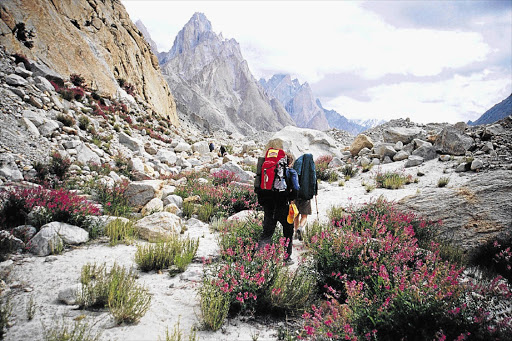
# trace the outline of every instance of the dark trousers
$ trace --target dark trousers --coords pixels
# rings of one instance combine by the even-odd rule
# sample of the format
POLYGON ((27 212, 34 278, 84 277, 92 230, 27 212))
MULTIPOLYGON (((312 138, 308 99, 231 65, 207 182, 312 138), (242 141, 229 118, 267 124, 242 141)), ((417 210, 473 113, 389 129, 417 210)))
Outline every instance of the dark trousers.
POLYGON ((287 251, 288 257, 292 255, 292 242, 294 229, 293 224, 294 223, 290 224, 287 222, 287 218, 289 210, 289 205, 270 200, 263 205, 264 210, 263 231, 260 244, 263 245, 270 243, 272 237, 275 231, 278 220, 283 227, 283 234, 286 239, 288 243, 286 253, 287 251))

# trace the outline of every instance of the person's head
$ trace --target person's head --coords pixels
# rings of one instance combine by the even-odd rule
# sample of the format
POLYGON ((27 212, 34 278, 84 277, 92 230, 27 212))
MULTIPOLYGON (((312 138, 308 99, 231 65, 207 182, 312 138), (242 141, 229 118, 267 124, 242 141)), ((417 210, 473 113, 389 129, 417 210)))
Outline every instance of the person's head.
POLYGON ((290 167, 293 163, 295 159, 294 160, 294 156, 289 152, 286 152, 287 161, 287 165, 290 167))

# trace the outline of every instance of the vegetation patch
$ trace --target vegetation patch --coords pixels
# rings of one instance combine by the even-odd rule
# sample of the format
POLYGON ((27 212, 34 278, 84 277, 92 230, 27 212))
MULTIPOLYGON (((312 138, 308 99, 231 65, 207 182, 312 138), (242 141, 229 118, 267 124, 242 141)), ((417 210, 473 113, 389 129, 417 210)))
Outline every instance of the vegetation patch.
POLYGON ((116 264, 108 271, 105 265, 87 264, 82 267, 81 282, 82 286, 77 302, 81 308, 108 308, 115 320, 116 324, 127 323, 137 323, 150 307, 151 297, 147 289, 136 283, 137 276, 132 270, 128 270, 116 264))

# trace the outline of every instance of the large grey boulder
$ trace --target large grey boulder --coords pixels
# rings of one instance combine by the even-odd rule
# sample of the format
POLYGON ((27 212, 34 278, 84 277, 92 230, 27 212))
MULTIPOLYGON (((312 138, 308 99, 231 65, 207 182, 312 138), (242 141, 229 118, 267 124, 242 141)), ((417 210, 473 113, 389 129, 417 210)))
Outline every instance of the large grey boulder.
POLYGON ((161 162, 166 163, 169 165, 173 165, 176 163, 177 159, 177 155, 172 151, 167 150, 163 149, 159 149, 161 150, 158 150, 155 156, 155 158, 161 162))
POLYGON ((181 218, 174 214, 167 212, 158 212, 145 217, 137 221, 134 226, 139 234, 140 238, 153 242, 161 240, 169 237, 173 234, 180 233, 182 224, 181 218))
POLYGON ((386 143, 380 143, 374 146, 374 150, 375 154, 379 155, 381 159, 383 159, 387 156, 391 158, 393 158, 396 153, 397 153, 393 145, 386 143))
POLYGON ((76 159, 80 164, 86 165, 90 163, 93 163, 99 165, 101 164, 101 160, 99 156, 94 152, 84 143, 82 143, 76 148, 77 152, 76 159))
POLYGON ((341 152, 337 146, 335 140, 322 131, 291 126, 287 126, 280 131, 277 132, 272 136, 271 141, 282 145, 284 150, 292 153, 295 158, 296 158, 305 153, 311 153, 315 159, 323 155, 331 155, 341 157, 341 152))
POLYGON ((442 239, 453 242, 470 254, 477 248, 502 236, 506 236, 512 234, 512 201, 510 197, 512 190, 512 170, 497 170, 492 172, 471 174, 471 179, 466 186, 455 188, 426 188, 414 195, 404 198, 397 203, 399 208, 404 209, 425 217, 432 221, 442 220, 442 225, 437 228, 442 239))
POLYGON ((123 132, 119 132, 119 143, 120 143, 128 148, 133 151, 144 151, 144 144, 138 139, 130 136, 123 132))
MULTIPOLYGON (((255 177, 248 172, 242 169, 239 165, 231 161, 224 164, 219 168, 222 170, 226 170, 232 172, 238 177, 240 181, 244 182, 251 181, 255 178, 255 177)), ((216 169, 212 169, 212 174, 213 172, 216 169)))
POLYGON ((423 157, 422 157, 418 155, 410 155, 407 160, 404 167, 407 168, 417 166, 422 164, 424 160, 423 157))
POLYGON ((137 208, 141 208, 149 202, 149 201, 157 196, 163 185, 163 181, 159 180, 144 180, 142 181, 137 181, 129 183, 125 192, 129 205, 137 208))
POLYGON ((57 121, 49 119, 47 119, 42 125, 38 126, 38 131, 39 129, 40 134, 46 137, 49 136, 59 128, 59 125, 57 121))
POLYGON ((41 229, 30 241, 29 251, 38 256, 46 256, 56 251, 61 248, 66 244, 75 245, 87 242, 89 239, 88 232, 79 227, 64 223, 58 222, 52 222, 41 227, 41 229))
POLYGON ((40 76, 36 76, 35 78, 34 76, 34 81, 37 88, 42 91, 46 91, 49 93, 50 93, 55 90, 52 84, 45 78, 40 76))
POLYGON ((197 152, 200 154, 206 154, 210 153, 209 149, 209 145, 207 141, 201 141, 194 143, 191 147, 193 152, 197 152))
POLYGON ((384 142, 388 143, 392 143, 394 144, 400 141, 404 144, 410 143, 413 139, 418 138, 425 136, 424 130, 418 127, 404 128, 406 127, 390 127, 384 130, 383 135, 384 142))
POLYGON ((462 133, 457 129, 452 126, 449 126, 444 128, 441 132, 436 138, 434 146, 438 152, 446 154, 455 155, 465 155, 466 151, 470 149, 475 143, 473 138, 462 133))
POLYGON ((13 155, 8 153, 2 153, 0 156, 0 176, 4 177, 10 181, 18 181, 23 180, 23 176, 16 163, 13 155))
POLYGON ((429 143, 426 143, 421 146, 415 150, 413 151, 412 155, 421 156, 426 161, 434 159, 437 157, 437 153, 435 148, 429 143))
POLYGON ((23 116, 20 120, 20 121, 27 129, 27 130, 32 136, 36 137, 40 136, 40 132, 39 131, 32 121, 31 121, 23 116))
POLYGON ((29 120, 37 127, 41 126, 45 122, 45 118, 43 114, 39 111, 28 110, 24 110, 23 109, 22 114, 23 117, 28 119, 29 120))
POLYGON ((25 247, 25 243, 21 240, 9 232, 5 230, 0 230, 0 259, 1 261, 5 254, 16 252, 17 250, 22 249, 25 247))
POLYGON ((28 81, 22 77, 18 75, 14 74, 11 74, 5 77, 5 81, 8 85, 15 86, 24 86, 28 85, 28 81))

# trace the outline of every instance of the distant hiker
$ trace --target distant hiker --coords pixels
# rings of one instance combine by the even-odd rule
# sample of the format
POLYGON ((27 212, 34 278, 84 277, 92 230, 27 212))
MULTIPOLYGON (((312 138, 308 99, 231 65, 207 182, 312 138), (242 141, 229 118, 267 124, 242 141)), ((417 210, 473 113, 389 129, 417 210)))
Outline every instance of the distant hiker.
POLYGON ((214 143, 212 142, 209 143, 209 148, 210 152, 213 152, 215 148, 214 143))
POLYGON ((300 187, 298 193, 298 197, 295 201, 299 214, 297 216, 294 221, 294 228, 296 232, 295 234, 298 240, 302 240, 302 236, 304 231, 304 227, 307 223, 308 215, 312 214, 311 201, 312 198, 317 195, 318 187, 317 182, 315 165, 312 154, 303 154, 294 162, 294 168, 298 175, 300 187))
POLYGON ((294 170, 290 167, 293 162, 293 156, 285 153, 282 149, 270 148, 265 152, 265 157, 258 160, 257 175, 255 181, 255 191, 258 196, 258 201, 264 210, 263 230, 258 247, 261 248, 270 243, 278 221, 283 227, 283 234, 287 241, 286 256, 285 261, 291 265, 292 244, 293 234, 293 221, 288 222, 287 218, 289 213, 289 205, 296 197, 298 189, 298 179, 294 170))
POLYGON ((220 147, 219 154, 220 156, 224 156, 226 154, 226 150, 224 146, 223 145, 220 147))

